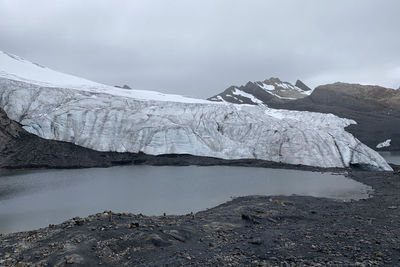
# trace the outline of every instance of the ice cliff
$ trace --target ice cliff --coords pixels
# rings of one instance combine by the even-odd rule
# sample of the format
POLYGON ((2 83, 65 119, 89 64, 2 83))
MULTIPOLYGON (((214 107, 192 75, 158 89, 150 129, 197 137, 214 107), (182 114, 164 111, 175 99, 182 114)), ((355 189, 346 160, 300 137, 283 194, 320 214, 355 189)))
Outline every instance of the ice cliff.
POLYGON ((13 55, 0 52, 0 105, 7 113, 10 118, 22 124, 26 130, 43 138, 71 142, 78 145, 100 151, 139 152, 156 155, 173 153, 233 159, 247 158, 323 167, 347 167, 354 164, 367 165, 383 170, 392 170, 385 160, 376 152, 360 142, 343 129, 354 121, 328 114, 270 109, 264 106, 239 105, 212 102, 140 90, 126 90, 100 84, 54 71, 13 55))

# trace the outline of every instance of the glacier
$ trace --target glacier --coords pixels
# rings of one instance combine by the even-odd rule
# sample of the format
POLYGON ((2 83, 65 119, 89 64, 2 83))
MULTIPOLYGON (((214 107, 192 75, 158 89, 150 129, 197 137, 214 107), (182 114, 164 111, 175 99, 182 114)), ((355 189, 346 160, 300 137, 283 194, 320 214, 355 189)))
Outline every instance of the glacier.
POLYGON ((329 114, 271 109, 262 105, 238 105, 221 102, 216 102, 139 90, 125 90, 97 83, 73 76, 54 71, 16 56, 0 52, 0 105, 6 112, 10 118, 22 124, 24 129, 43 138, 69 142, 98 151, 141 152, 154 155, 167 154, 187 154, 228 159, 258 159, 291 164, 298 164, 321 167, 349 167, 353 165, 367 165, 378 170, 392 170, 383 158, 376 152, 362 143, 343 128, 356 122, 329 114))

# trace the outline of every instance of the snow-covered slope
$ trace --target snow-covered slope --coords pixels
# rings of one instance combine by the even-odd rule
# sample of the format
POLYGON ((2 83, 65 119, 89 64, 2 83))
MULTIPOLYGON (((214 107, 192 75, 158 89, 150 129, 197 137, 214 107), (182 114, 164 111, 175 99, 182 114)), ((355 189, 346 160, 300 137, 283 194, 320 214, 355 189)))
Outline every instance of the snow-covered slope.
POLYGON ((219 94, 209 98, 208 100, 220 102, 227 102, 239 104, 258 104, 262 103, 267 104, 271 101, 288 100, 293 100, 306 97, 312 93, 312 90, 308 88, 305 84, 298 80, 296 84, 301 84, 300 87, 292 85, 288 82, 284 82, 277 78, 271 78, 261 82, 249 82, 243 86, 232 86, 219 94))
POLYGON ((101 84, 90 81, 85 79, 62 73, 54 71, 37 63, 33 63, 25 59, 15 55, 0 51, 0 77, 12 79, 49 87, 66 87, 70 88, 77 87, 79 88, 84 87, 93 87, 102 86, 101 84))
POLYGON ((208 101, 204 100, 185 97, 179 95, 167 94, 152 91, 142 90, 128 90, 98 83, 89 80, 66 74, 58 72, 27 60, 15 55, 0 51, 0 78, 15 80, 46 87, 54 87, 76 89, 96 93, 105 93, 127 97, 132 97, 137 99, 148 100, 171 101, 189 103, 208 103, 208 101))
POLYGON ((391 139, 387 139, 387 140, 378 144, 377 144, 376 148, 380 148, 389 147, 391 144, 391 139))
MULTIPOLYGON (((7 113, 10 118, 19 122, 30 132, 47 139, 62 140, 99 151, 140 152, 151 154, 184 153, 195 155, 215 157, 227 159, 252 158, 287 163, 326 167, 346 167, 352 164, 365 164, 384 170, 392 169, 379 154, 364 145, 343 129, 353 121, 324 114, 270 109, 262 105, 257 106, 225 104, 155 93, 142 92, 138 90, 125 90, 76 79, 62 80, 62 85, 56 81, 52 84, 52 78, 47 79, 46 75, 26 75, 24 71, 19 72, 18 64, 31 64, 28 68, 42 68, 19 58, 14 58, 13 73, 4 58, 6 53, 0 56, 0 105, 7 113)), ((42 71, 54 72, 46 68, 42 71)))
POLYGON ((304 91, 304 90, 296 86, 294 86, 288 82, 284 82, 282 81, 278 78, 271 78, 262 82, 256 82, 254 83, 262 89, 278 98, 283 99, 287 99, 291 100, 295 99, 302 98, 312 93, 312 90, 308 91, 304 91))

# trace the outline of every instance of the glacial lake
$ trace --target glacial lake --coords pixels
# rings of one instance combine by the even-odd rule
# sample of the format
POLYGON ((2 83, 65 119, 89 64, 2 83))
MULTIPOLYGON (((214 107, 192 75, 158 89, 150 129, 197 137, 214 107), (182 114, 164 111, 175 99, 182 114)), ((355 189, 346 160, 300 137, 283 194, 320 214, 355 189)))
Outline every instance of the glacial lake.
POLYGON ((379 152, 382 157, 384 157, 387 162, 390 163, 398 165, 400 165, 400 151, 392 151, 394 152, 388 151, 381 151, 383 152, 379 152))
POLYGON ((147 215, 176 214, 185 214, 211 208, 223 203, 234 197, 253 195, 299 195, 332 198, 341 201, 345 200, 367 198, 372 189, 368 186, 340 175, 336 174, 291 170, 242 167, 235 167, 215 166, 209 167, 187 166, 183 167, 161 166, 120 166, 122 167, 61 170, 14 171, 0 176, 0 233, 6 233, 36 229, 53 224, 57 224, 77 216, 83 217, 106 210, 111 210, 115 212, 124 212, 141 213, 147 215))

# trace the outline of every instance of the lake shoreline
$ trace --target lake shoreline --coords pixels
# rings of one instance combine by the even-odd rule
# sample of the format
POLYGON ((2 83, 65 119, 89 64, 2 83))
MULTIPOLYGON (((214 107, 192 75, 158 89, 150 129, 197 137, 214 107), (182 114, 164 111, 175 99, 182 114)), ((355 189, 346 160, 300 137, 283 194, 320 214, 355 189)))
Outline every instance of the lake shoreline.
POLYGON ((72 263, 88 266, 102 265, 155 265, 170 264, 174 265, 191 264, 195 265, 238 264, 265 264, 278 265, 283 263, 335 265, 372 264, 397 265, 400 261, 400 230, 396 224, 400 219, 400 166, 392 165, 394 172, 376 172, 356 170, 349 170, 348 177, 373 187, 375 191, 373 197, 365 200, 344 202, 320 198, 297 196, 253 196, 237 198, 211 209, 192 214, 180 216, 164 216, 150 217, 125 213, 114 213, 108 212, 97 214, 84 218, 74 218, 63 223, 33 231, 8 234, 0 237, 0 265, 15 265, 19 263, 33 264, 37 263, 50 266, 72 263))

